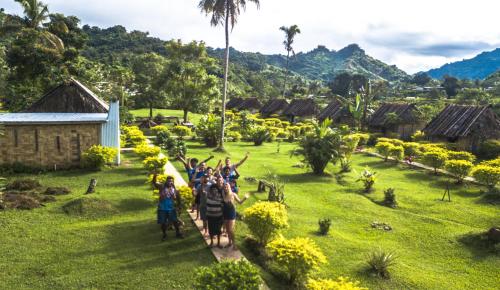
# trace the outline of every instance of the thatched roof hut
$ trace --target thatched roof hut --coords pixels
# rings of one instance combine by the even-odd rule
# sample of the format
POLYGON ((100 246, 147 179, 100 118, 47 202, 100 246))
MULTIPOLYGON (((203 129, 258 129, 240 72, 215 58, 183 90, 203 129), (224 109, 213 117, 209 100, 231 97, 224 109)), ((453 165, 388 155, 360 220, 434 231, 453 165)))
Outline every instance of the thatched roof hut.
POLYGON ((242 104, 244 100, 242 98, 234 97, 235 98, 231 98, 226 104, 226 109, 231 110, 237 110, 237 108, 242 104))
POLYGON ((310 117, 315 116, 319 113, 319 109, 313 99, 294 99, 288 107, 284 110, 282 114, 288 117, 293 121, 295 117, 310 117))
POLYGON ((81 83, 74 79, 70 79, 70 80, 61 84, 47 93, 30 107, 26 112, 33 113, 108 113, 109 109, 109 106, 95 94, 81 83))
POLYGON ((338 100, 333 100, 319 113, 318 118, 321 122, 326 119, 330 119, 336 124, 342 124, 353 125, 354 121, 352 115, 349 110, 349 108, 338 100))
POLYGON ((241 111, 245 110, 250 111, 259 111, 262 107, 262 105, 260 101, 256 98, 246 98, 241 102, 237 108, 237 110, 241 111))
POLYGON ((279 114, 283 112, 288 106, 289 104, 287 100, 285 99, 272 99, 263 105, 260 111, 261 115, 265 116, 269 116, 273 114, 279 114))
POLYGON ((370 130, 385 133, 397 133, 401 139, 407 139, 417 131, 424 127, 424 123, 419 118, 419 112, 415 104, 384 103, 377 109, 371 117, 368 125, 370 130))
POLYGON ((448 105, 422 130, 430 141, 436 141, 457 142, 462 149, 475 150, 482 141, 489 139, 500 139, 500 120, 491 107, 491 105, 485 106, 455 105, 448 105))

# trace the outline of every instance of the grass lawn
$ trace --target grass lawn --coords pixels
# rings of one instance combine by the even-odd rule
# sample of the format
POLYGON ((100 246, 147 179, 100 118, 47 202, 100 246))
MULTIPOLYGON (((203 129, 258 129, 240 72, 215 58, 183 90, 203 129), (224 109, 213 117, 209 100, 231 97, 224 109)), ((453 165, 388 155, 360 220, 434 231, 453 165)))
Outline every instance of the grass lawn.
MULTIPOLYGON (((153 109, 153 116, 156 116, 157 114, 161 114, 164 116, 174 116, 179 117, 182 122, 183 118, 183 112, 182 110, 160 109, 153 109)), ((136 117, 149 117, 149 108, 146 108, 142 109, 130 110, 131 113, 136 117)), ((197 125, 200 119, 203 115, 201 114, 189 113, 188 116, 189 121, 194 124, 197 125)))
POLYGON ((72 189, 72 193, 66 196, 57 197, 57 201, 41 208, 30 211, 22 211, 12 210, 0 211, 0 289, 186 289, 192 287, 193 271, 196 267, 209 264, 215 260, 206 247, 199 233, 184 214, 183 219, 186 223, 185 238, 181 240, 174 238, 174 232, 169 232, 169 241, 161 242, 161 234, 156 222, 156 208, 150 188, 145 184, 145 173, 142 169, 138 159, 130 155, 125 155, 123 165, 118 168, 95 172, 74 171, 49 173, 29 177, 36 177, 45 186, 65 186, 72 189), (89 180, 94 177, 98 179, 97 189, 93 197, 110 201, 118 211, 113 214, 99 218, 90 218, 69 216, 63 212, 62 206, 72 200, 82 197, 88 185, 89 180))
MULTIPOLYGON (((227 148, 234 161, 240 160, 247 151, 251 152, 250 159, 239 169, 242 176, 260 177, 266 173, 266 168, 272 169, 288 182, 285 189, 289 216, 290 228, 283 233, 286 237, 306 236, 313 239, 328 257, 328 264, 316 275, 323 277, 347 276, 361 281, 362 285, 374 289, 493 289, 498 287, 500 272, 500 260, 497 252, 483 249, 470 235, 485 231, 491 226, 500 224, 500 209, 498 203, 492 205, 476 186, 460 187, 453 185, 451 189, 452 203, 440 201, 448 178, 434 176, 426 172, 384 162, 380 159, 362 154, 355 155, 353 159, 354 171, 345 175, 345 185, 340 185, 334 176, 314 176, 305 169, 291 167, 300 160, 290 156, 290 151, 295 145, 287 143, 281 143, 280 153, 277 153, 277 143, 266 144, 258 148, 249 143, 228 143, 227 148), (385 280, 371 276, 366 269, 366 255, 379 248, 389 251, 394 251, 398 257, 397 264, 393 269, 391 279, 385 280), (374 193, 361 194, 362 184, 355 182, 357 175, 367 165, 379 173, 374 193), (383 189, 394 187, 399 206, 396 210, 382 206, 376 202, 383 200, 383 189), (329 236, 317 236, 319 218, 332 218, 332 226, 329 236), (389 223, 394 230, 388 232, 370 228, 373 221, 389 223)), ((206 157, 212 150, 191 141, 188 145, 188 155, 201 159, 206 157)), ((237 227, 239 246, 248 257, 253 258, 242 242, 249 233, 243 222, 238 222, 237 227)), ((288 289, 282 283, 268 274, 264 274, 268 284, 274 289, 288 289)), ((239 213, 258 199, 266 199, 267 194, 256 194, 238 209, 239 213)), ((248 183, 243 178, 239 181, 243 192, 255 191, 258 184, 248 183)), ((329 164, 328 170, 334 174, 339 168, 329 164)), ((215 154, 217 158, 208 165, 213 165, 225 155, 215 154)), ((176 162, 176 167, 182 170, 182 165, 176 162)))

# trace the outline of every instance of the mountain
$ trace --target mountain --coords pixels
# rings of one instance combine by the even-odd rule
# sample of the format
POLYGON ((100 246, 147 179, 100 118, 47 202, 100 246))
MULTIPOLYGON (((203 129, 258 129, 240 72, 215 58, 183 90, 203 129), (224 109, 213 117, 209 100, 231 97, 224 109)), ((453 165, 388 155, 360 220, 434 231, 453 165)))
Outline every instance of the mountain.
MULTIPOLYGON (((398 81, 408 78, 407 74, 393 65, 389 65, 368 55, 356 44, 352 44, 338 51, 330 50, 324 46, 319 46, 315 49, 306 53, 300 52, 290 59, 290 70, 295 73, 307 79, 314 80, 321 80, 325 82, 329 82, 338 74, 344 72, 362 74, 372 79, 381 79, 389 81, 398 81)), ((263 68, 266 64, 280 68, 286 68, 286 57, 280 54, 266 55, 260 53, 242 52, 232 49, 230 52, 231 61, 247 66, 250 69, 256 69, 263 68)), ((214 49, 211 52, 214 57, 222 57, 223 53, 223 49, 214 49)))
POLYGON ((442 79, 444 75, 449 75, 461 79, 483 79, 500 69, 500 47, 490 52, 484 52, 478 55, 473 58, 451 63, 444 65, 439 68, 429 70, 427 73, 432 77, 438 79, 442 79))

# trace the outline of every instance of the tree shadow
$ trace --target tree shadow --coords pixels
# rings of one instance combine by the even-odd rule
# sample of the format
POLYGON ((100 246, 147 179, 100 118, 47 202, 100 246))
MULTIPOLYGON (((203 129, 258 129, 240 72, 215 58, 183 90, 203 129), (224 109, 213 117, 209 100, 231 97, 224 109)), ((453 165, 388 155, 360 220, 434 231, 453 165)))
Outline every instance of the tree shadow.
POLYGON ((480 196, 480 198, 475 202, 479 204, 499 205, 500 205, 500 194, 496 193, 487 192, 485 193, 481 191, 478 191, 478 196, 480 196))
POLYGON ((315 183, 326 182, 330 182, 333 175, 329 173, 325 173, 322 175, 316 175, 310 172, 305 172, 307 173, 297 173, 279 174, 279 176, 283 179, 287 181, 287 183, 315 183))
POLYGON ((489 241, 486 233, 477 233, 471 232, 461 236, 456 239, 462 244, 473 254, 475 259, 483 259, 489 256, 494 255, 500 255, 500 252, 491 241, 489 241))
POLYGON ((120 202, 117 206, 120 212, 125 212, 140 211, 154 208, 155 204, 155 203, 152 199, 150 200, 142 198, 131 198, 127 199, 124 199, 120 200, 120 202))
POLYGON ((145 182, 143 178, 135 178, 131 179, 127 179, 120 181, 115 182, 113 183, 107 184, 108 186, 119 187, 133 188, 136 187, 143 187, 145 184, 145 182))

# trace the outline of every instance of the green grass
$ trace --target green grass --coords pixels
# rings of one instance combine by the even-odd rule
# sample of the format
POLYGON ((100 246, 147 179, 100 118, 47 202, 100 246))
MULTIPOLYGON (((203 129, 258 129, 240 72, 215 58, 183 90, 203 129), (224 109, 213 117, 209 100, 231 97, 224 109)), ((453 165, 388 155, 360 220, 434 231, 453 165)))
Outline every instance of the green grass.
MULTIPOLYGON (((161 114, 164 116, 172 116, 179 117, 182 122, 183 120, 183 112, 182 110, 160 109, 153 109, 153 117, 157 115, 157 114, 161 114)), ((130 110, 131 113, 136 117, 149 117, 149 108, 146 108, 142 109, 130 110)), ((189 113, 188 116, 189 121, 194 124, 197 125, 199 121, 203 115, 201 114, 189 113)))
MULTIPOLYGON (((285 189, 289 216, 290 229, 282 233, 287 237, 307 236, 313 239, 327 255, 329 263, 316 276, 326 278, 334 278, 342 275, 356 279, 371 289, 462 289, 467 287, 477 289, 492 289, 498 287, 498 271, 500 264, 498 253, 483 249, 474 240, 471 235, 485 231, 491 226, 500 224, 500 209, 497 204, 491 204, 476 186, 451 186, 452 203, 440 201, 448 178, 434 176, 425 171, 411 170, 402 165, 397 166, 392 163, 385 163, 380 159, 362 154, 355 155, 353 159, 354 171, 345 176, 346 185, 339 185, 334 175, 314 176, 305 169, 291 167, 300 160, 289 155, 295 145, 282 142, 279 154, 276 143, 256 147, 249 143, 227 143, 227 149, 234 161, 238 161, 247 151, 251 152, 250 158, 240 169, 242 176, 262 177, 266 172, 266 168, 274 170, 288 182, 285 189), (390 280, 373 277, 367 272, 366 255, 380 247, 387 251, 395 251, 398 258, 390 280), (367 165, 379 173, 374 193, 362 194, 362 184, 355 182, 357 175, 367 165), (395 209, 382 206, 377 203, 383 199, 383 190, 394 186, 399 208, 395 209), (332 226, 329 236, 317 236, 319 218, 331 218, 332 226), (389 223, 394 231, 387 232, 370 228, 373 221, 389 223)), ((188 155, 204 159, 212 150, 196 143, 188 143, 188 155)), ((244 222, 237 222, 237 233, 239 246, 247 256, 252 257, 242 242, 249 233, 244 222)), ((263 274, 272 289, 288 289, 283 283, 267 273, 263 274)), ((237 209, 240 213, 258 199, 266 199, 266 194, 255 194, 251 199, 237 209)), ((240 184, 243 192, 255 192, 257 185, 248 183, 242 177, 240 184)), ((225 155, 215 153, 216 159, 208 165, 213 165, 225 155)), ((339 168, 329 164, 328 171, 335 174, 339 168)), ((182 166, 176 162, 177 167, 182 171, 182 166)))
POLYGON ((45 186, 65 186, 72 189, 72 193, 66 196, 58 196, 56 203, 49 203, 44 207, 30 211, 18 211, 14 210, 0 211, 0 288, 5 289, 184 289, 192 287, 194 268, 207 265, 215 260, 198 233, 184 213, 183 219, 186 223, 185 239, 174 239, 174 233, 169 231, 169 241, 161 242, 161 232, 156 223, 156 208, 150 188, 145 183, 145 174, 136 158, 130 155, 124 155, 124 165, 118 168, 95 172, 73 171, 50 173, 35 176, 45 186), (65 214, 62 208, 66 203, 82 197, 88 185, 89 180, 94 177, 98 179, 97 192, 90 197, 108 200, 118 211, 100 218, 87 218, 65 214))

